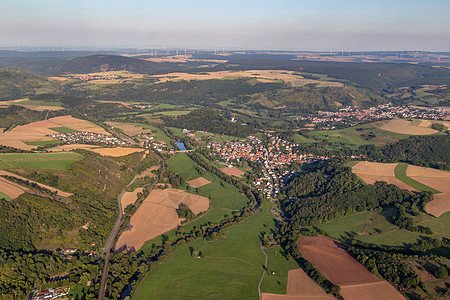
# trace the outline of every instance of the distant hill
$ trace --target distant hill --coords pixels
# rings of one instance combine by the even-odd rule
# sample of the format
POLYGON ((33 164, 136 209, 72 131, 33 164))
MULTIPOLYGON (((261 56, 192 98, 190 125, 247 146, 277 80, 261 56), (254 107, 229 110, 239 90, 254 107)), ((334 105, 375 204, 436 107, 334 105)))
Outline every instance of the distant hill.
POLYGON ((52 70, 57 74, 70 73, 84 73, 108 71, 114 71, 123 70, 140 73, 149 74, 154 74, 163 72, 174 71, 174 69, 178 69, 175 64, 163 63, 156 63, 138 59, 114 55, 94 55, 90 56, 79 57, 62 63, 52 70))
POLYGON ((47 78, 39 75, 24 71, 8 69, 0 69, 0 100, 11 100, 18 99, 31 96, 35 94, 35 90, 43 85, 48 84, 47 78))

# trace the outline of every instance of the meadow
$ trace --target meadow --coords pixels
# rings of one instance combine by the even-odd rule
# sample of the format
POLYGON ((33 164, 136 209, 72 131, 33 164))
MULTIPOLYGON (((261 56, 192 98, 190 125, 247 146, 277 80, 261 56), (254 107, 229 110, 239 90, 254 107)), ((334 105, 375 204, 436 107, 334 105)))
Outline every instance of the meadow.
POLYGON ((428 186, 415 180, 412 178, 407 176, 406 171, 408 167, 408 164, 404 163, 400 163, 395 167, 394 171, 395 173, 395 177, 410 186, 420 191, 427 191, 431 192, 435 194, 441 192, 428 186))
POLYGON ((0 163, 0 169, 15 168, 25 168, 41 170, 68 170, 73 163, 82 159, 83 157, 80 153, 68 152, 66 153, 25 153, 3 154, 0 155, 0 161, 4 163, 0 163))
MULTIPOLYGON (((143 281, 134 295, 134 299, 175 299, 258 299, 258 292, 257 287, 262 274, 265 258, 260 248, 260 235, 262 231, 269 231, 274 228, 273 218, 270 212, 270 203, 266 202, 260 211, 246 220, 227 229, 226 237, 212 242, 206 242, 202 239, 184 245, 176 250, 143 281), (193 252, 199 253, 201 251, 203 257, 199 258, 193 252)), ((278 280, 286 287, 287 272, 284 274, 289 265, 282 266, 284 276, 278 280)), ((282 289, 271 287, 270 279, 266 284, 267 289, 263 292, 276 292, 282 289)), ((285 263, 281 260, 273 261, 274 266, 281 266, 285 263)), ((279 252, 275 257, 281 256, 279 252)))

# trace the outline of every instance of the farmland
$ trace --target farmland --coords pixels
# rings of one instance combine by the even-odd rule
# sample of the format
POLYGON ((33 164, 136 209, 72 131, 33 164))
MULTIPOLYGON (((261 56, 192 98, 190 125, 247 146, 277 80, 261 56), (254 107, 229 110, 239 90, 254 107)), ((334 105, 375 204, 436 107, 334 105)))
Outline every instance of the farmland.
POLYGON ((145 151, 145 149, 137 148, 115 147, 117 148, 95 148, 90 150, 103 156, 109 156, 118 157, 128 155, 132 153, 141 152, 145 151))
POLYGON ((72 152, 68 152, 66 153, 26 153, 4 154, 0 154, 0 160, 4 163, 3 168, 25 168, 43 170, 68 170, 73 162, 81 160, 83 156, 81 154, 72 152))
POLYGON ((153 272, 142 282, 135 294, 135 299, 147 299, 150 295, 157 299, 170 299, 190 298, 215 299, 227 297, 234 299, 256 299, 258 295, 257 286, 263 271, 264 256, 260 248, 259 232, 273 227, 272 217, 269 210, 270 206, 267 202, 263 207, 261 212, 258 212, 247 220, 227 229, 226 237, 212 242, 206 242, 199 240, 182 246, 170 256, 153 272), (199 253, 200 250, 203 256, 199 258, 192 253, 199 253), (176 278, 172 274, 177 274, 176 278))
POLYGON ((427 135, 434 134, 438 133, 438 131, 427 127, 432 124, 428 121, 422 120, 409 121, 403 120, 390 120, 388 121, 375 122, 375 126, 383 130, 396 133, 412 135, 427 135))

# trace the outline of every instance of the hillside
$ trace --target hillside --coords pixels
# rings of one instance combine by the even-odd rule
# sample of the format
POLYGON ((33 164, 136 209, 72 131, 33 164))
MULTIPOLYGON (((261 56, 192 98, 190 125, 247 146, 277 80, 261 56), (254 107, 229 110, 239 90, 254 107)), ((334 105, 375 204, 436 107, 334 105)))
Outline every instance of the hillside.
POLYGON ((0 68, 0 100, 9 100, 18 99, 30 96, 35 94, 36 89, 44 85, 49 84, 46 78, 29 72, 9 69, 0 68))
POLYGON ((138 73, 153 74, 175 70, 175 66, 171 64, 161 63, 156 63, 143 60, 137 59, 114 55, 93 55, 87 56, 80 57, 66 61, 55 67, 52 71, 59 74, 66 73, 85 73, 96 72, 113 71, 124 70, 138 73))

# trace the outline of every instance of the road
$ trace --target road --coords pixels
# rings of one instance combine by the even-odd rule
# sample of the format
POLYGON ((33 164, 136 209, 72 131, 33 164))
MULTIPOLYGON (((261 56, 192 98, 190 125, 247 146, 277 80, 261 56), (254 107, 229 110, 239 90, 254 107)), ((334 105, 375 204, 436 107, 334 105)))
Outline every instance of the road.
POLYGON ((268 261, 267 255, 264 251, 262 243, 262 240, 260 246, 261 250, 263 253, 265 257, 265 261, 263 269, 263 272, 260 281, 258 285, 258 291, 260 299, 262 299, 261 290, 261 286, 267 267, 267 259, 268 261))
MULTIPOLYGON (((104 248, 103 255, 105 255, 104 269, 103 269, 101 282, 98 299, 101 300, 104 298, 106 289, 106 283, 108 275, 111 250, 117 235, 123 222, 122 217, 122 212, 121 199, 126 190, 140 175, 136 175, 133 179, 123 190, 117 199, 118 203, 119 214, 113 229, 107 242, 104 248)), ((156 178, 152 185, 150 187, 148 191, 150 192, 156 185, 164 174, 166 169, 164 160, 159 156, 155 154, 161 164, 162 161, 162 171, 160 176, 156 178)), ((135 206, 138 208, 145 198, 143 195, 136 203, 135 206)), ((129 214, 127 212, 127 217, 129 214)))

